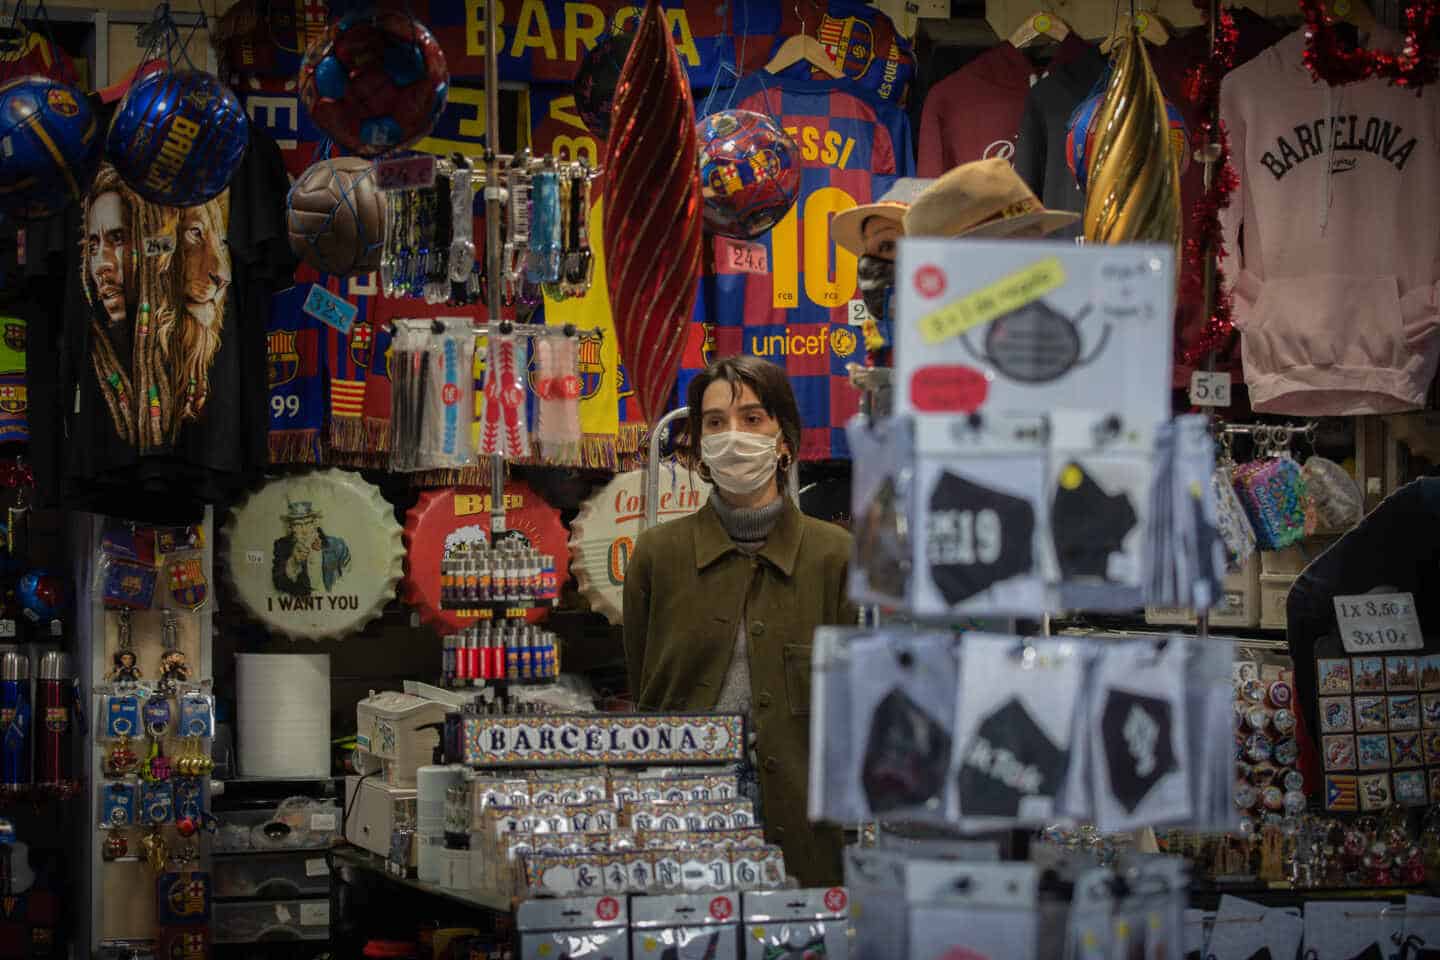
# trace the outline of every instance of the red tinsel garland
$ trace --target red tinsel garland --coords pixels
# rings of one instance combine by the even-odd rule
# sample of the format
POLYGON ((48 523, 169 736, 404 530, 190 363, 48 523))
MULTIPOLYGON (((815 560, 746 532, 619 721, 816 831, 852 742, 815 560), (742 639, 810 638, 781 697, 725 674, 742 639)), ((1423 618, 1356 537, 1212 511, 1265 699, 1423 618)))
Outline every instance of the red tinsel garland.
POLYGON ((1392 85, 1415 90, 1440 79, 1440 34, 1440 0, 1414 0, 1405 9, 1406 30, 1400 50, 1395 53, 1350 46, 1341 41, 1333 23, 1326 15, 1324 0, 1298 0, 1305 20, 1307 45, 1303 58, 1314 78, 1336 86, 1373 78, 1383 78, 1392 85))
MULTIPOLYGON (((1210 184, 1204 195, 1197 200, 1191 213, 1194 232, 1185 245, 1181 295, 1183 299, 1204 300, 1207 263, 1213 250, 1216 262, 1210 282, 1214 291, 1209 315, 1199 336, 1184 349, 1180 362, 1187 367, 1196 365, 1207 355, 1223 347, 1233 334, 1232 301, 1224 283, 1221 263, 1226 255, 1221 237, 1220 212, 1229 207, 1232 194, 1238 184, 1238 177, 1232 166, 1228 137, 1217 116, 1221 81, 1233 64, 1238 32, 1231 14, 1221 7, 1210 57, 1196 65, 1188 78, 1188 92, 1202 119, 1192 135, 1192 144, 1201 157, 1214 158, 1214 166, 1210 184)), ((1196 0, 1196 6, 1209 17, 1209 4, 1204 0, 1196 0)))

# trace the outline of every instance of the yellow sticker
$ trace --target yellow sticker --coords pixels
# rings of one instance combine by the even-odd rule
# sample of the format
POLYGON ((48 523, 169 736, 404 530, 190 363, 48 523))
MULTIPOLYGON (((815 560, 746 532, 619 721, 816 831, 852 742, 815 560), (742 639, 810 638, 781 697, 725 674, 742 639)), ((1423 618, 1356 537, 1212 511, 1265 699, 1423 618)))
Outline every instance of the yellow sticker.
POLYGON ((1033 17, 1032 26, 1037 33, 1045 34, 1049 32, 1052 26, 1051 20, 1049 16, 1040 12, 1033 17))
POLYGON ((658 941, 653 937, 647 936, 643 942, 643 947, 646 952, 652 952, 656 950, 658 946, 658 941))
POLYGON ((1078 466, 1072 463, 1066 466, 1063 470, 1060 476, 1060 484, 1066 491, 1073 491, 1079 488, 1083 480, 1083 472, 1078 466))
POLYGON ((548 957, 552 951, 552 945, 549 943, 541 943, 539 946, 537 951, 541 957, 548 957))
POLYGON ((765 938, 765 928, 762 926, 758 926, 753 929, 752 934, 757 941, 763 941, 765 938))
POLYGON ((935 344, 995 319, 1036 300, 1063 285, 1067 279, 1061 260, 1053 257, 1036 263, 986 286, 921 318, 919 323, 922 336, 926 343, 935 344))

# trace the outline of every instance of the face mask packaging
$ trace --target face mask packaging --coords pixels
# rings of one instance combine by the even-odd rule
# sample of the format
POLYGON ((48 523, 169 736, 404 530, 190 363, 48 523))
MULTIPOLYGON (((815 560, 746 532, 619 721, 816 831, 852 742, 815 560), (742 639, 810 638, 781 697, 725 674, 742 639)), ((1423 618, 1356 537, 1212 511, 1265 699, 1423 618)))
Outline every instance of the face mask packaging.
POLYGON ((849 894, 841 887, 747 893, 743 895, 744 920, 741 929, 745 951, 741 960, 845 960, 850 956, 847 930, 849 923, 849 894))
POLYGON ((853 603, 904 607, 913 564, 909 510, 909 493, 913 478, 913 422, 907 418, 876 418, 857 416, 846 427, 852 453, 851 514, 854 524, 855 546, 849 570, 848 594, 853 603))
POLYGON ((1412 894, 1407 896, 1404 910, 1400 943, 1405 950, 1414 952, 1406 956, 1413 956, 1420 960, 1428 960, 1431 954, 1440 953, 1440 898, 1412 894))
POLYGON ((957 696, 958 664, 954 636, 947 632, 923 633, 895 632, 876 636, 874 641, 851 646, 851 701, 854 731, 849 782, 857 783, 868 819, 890 817, 925 820, 942 820, 950 808, 947 774, 951 759, 953 713, 951 707, 957 696))
POLYGON ((853 774, 854 754, 859 750, 854 713, 851 706, 851 682, 850 659, 853 645, 876 641, 871 632, 853 628, 819 627, 815 633, 812 661, 812 699, 808 801, 808 815, 812 821, 852 824, 868 818, 868 812, 853 774))
POLYGON ((1052 605, 1058 609, 1132 611, 1144 606, 1142 550, 1149 511, 1153 468, 1151 460, 1152 432, 1111 415, 1097 415, 1081 411, 1057 410, 1049 417, 1052 430, 1049 482, 1044 493, 1049 506, 1048 537, 1058 575, 1052 605))
POLYGON ((1189 640, 1177 635, 1157 641, 1117 642, 1103 646, 1095 670, 1088 704, 1094 801, 1095 826, 1102 832, 1129 830, 1140 826, 1187 822, 1192 814, 1191 776, 1184 678, 1189 640))
POLYGON ((638 896, 631 899, 631 957, 636 960, 716 960, 737 956, 739 938, 740 894, 728 891, 710 894, 638 896))
POLYGON ((1290 960, 1297 955, 1303 933, 1303 921, 1299 910, 1273 909, 1230 895, 1223 895, 1209 941, 1207 956, 1219 960, 1290 960))
POLYGON ((1011 867, 1030 867, 1024 864, 1001 864, 997 862, 998 850, 992 847, 971 851, 982 855, 970 860, 955 859, 950 856, 932 856, 908 847, 893 849, 849 846, 844 850, 844 876, 851 903, 850 914, 855 936, 854 950, 857 957, 908 957, 909 929, 908 904, 929 902, 947 895, 959 885, 964 886, 971 871, 982 866, 1011 867))
POLYGON ((1198 909, 1186 909, 1184 913, 1183 951, 1185 960, 1206 960, 1206 949, 1213 926, 1214 915, 1198 909))
MULTIPOLYGON (((1027 863, 968 864, 948 887, 924 900, 910 903, 907 939, 909 948, 906 954, 883 954, 887 956, 905 956, 918 960, 940 960, 952 956, 975 956, 999 960, 1033 960, 1037 957, 1039 930, 1038 867, 1027 863)), ((882 956, 861 951, 862 956, 882 956)))
POLYGON ((1306 901, 1303 913, 1303 938, 1306 960, 1385 960, 1387 954, 1381 942, 1385 904, 1359 901, 1306 901))
POLYGON ((943 616, 956 614, 1041 616, 1047 611, 1046 581, 1040 537, 1049 525, 1045 485, 1045 420, 1040 417, 1000 417, 972 418, 916 416, 916 473, 911 506, 914 575, 911 584, 911 612, 918 616, 943 616))
POLYGON ((956 701, 954 769, 958 818, 966 831, 980 831, 1041 824, 1056 818, 1057 800, 1066 783, 1086 665, 1080 644, 1069 640, 966 634, 961 645, 960 694, 956 701))
POLYGON ((1232 791, 1235 774, 1234 739, 1236 720, 1232 675, 1235 658, 1234 642, 1209 637, 1206 641, 1187 644, 1187 664, 1184 671, 1186 708, 1189 720, 1188 749, 1194 767, 1191 829, 1229 833, 1239 828, 1239 814, 1234 804, 1232 791))
POLYGON ((1146 606, 1175 607, 1206 611, 1218 600, 1224 569, 1224 546, 1217 532, 1217 513, 1214 490, 1210 481, 1214 471, 1213 445, 1203 416, 1189 414, 1162 425, 1156 430, 1154 478, 1151 486, 1149 530, 1143 542, 1146 606))
POLYGON ((567 956, 592 958, 596 960, 625 960, 629 957, 627 898, 623 896, 612 896, 524 900, 519 905, 516 924, 519 931, 520 947, 519 960, 549 960, 567 956))

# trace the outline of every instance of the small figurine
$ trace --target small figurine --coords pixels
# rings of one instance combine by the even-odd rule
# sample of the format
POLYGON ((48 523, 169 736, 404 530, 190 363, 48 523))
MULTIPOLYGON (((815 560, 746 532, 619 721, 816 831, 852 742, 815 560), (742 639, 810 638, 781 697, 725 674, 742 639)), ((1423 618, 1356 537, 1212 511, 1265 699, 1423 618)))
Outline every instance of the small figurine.
POLYGON ((121 610, 118 615, 117 636, 117 648, 113 656, 114 669, 110 672, 108 680, 118 683, 137 683, 142 676, 138 664, 138 659, 134 651, 129 610, 121 610))
POLYGON ((102 855, 105 860, 114 860, 124 857, 128 852, 128 839, 122 831, 110 831, 102 848, 102 855))
POLYGON ((176 684, 188 681, 190 674, 185 654, 178 647, 178 626, 173 612, 167 609, 164 613, 164 619, 162 627, 162 638, 164 650, 160 663, 160 675, 157 687, 159 693, 167 696, 175 692, 176 684))

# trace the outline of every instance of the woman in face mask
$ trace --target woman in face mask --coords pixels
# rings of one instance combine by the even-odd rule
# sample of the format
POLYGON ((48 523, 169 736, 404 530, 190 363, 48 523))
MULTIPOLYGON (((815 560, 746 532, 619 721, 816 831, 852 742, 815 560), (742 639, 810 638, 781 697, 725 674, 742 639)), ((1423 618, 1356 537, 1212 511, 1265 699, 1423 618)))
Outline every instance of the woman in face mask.
POLYGON ((844 596, 852 539, 841 527, 802 515, 787 491, 787 472, 801 441, 798 406, 784 371, 764 360, 744 355, 717 361, 690 383, 683 452, 714 487, 707 504, 696 513, 645 531, 638 539, 626 571, 624 590, 624 637, 630 689, 642 710, 675 712, 720 710, 747 714, 767 840, 783 846, 788 870, 809 886, 840 883, 840 831, 810 826, 807 817, 811 650, 814 628, 827 624, 855 624, 855 612, 844 596))

